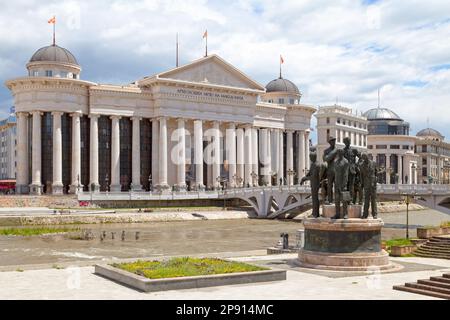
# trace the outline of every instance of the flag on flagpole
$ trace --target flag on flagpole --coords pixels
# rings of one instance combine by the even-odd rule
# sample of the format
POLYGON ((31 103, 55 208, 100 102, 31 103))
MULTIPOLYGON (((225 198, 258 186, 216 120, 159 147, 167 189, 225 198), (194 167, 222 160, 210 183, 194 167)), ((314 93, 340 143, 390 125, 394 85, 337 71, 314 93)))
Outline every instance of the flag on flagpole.
POLYGON ((206 39, 205 53, 205 57, 209 56, 208 55, 208 34, 207 29, 206 29, 203 35, 203 39, 206 39))
POLYGON ((203 38, 207 38, 208 37, 208 33, 206 29, 203 35, 203 38))
POLYGON ((280 57, 280 64, 283 64, 284 62, 284 60, 281 54, 280 57))
POLYGON ((49 24, 53 24, 53 46, 57 45, 56 44, 56 16, 53 16, 52 18, 48 20, 48 21, 49 24))

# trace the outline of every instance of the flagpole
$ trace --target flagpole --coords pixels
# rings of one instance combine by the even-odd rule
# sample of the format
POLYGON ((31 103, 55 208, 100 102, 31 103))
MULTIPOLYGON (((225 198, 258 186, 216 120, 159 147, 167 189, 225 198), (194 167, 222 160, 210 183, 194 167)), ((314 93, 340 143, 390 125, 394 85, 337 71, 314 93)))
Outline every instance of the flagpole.
POLYGON ((206 34, 206 46, 205 57, 209 56, 208 55, 208 34, 206 34))
POLYGON ((56 44, 56 35, 55 37, 56 31, 56 21, 54 21, 53 26, 53 46, 57 45, 56 44))
POLYGON ((179 65, 179 49, 178 36, 178 32, 176 35, 176 67, 180 66, 179 65))
POLYGON ((280 69, 280 73, 279 77, 281 80, 282 76, 282 71, 281 66, 282 62, 281 64, 281 59, 280 57, 279 65, 280 69))

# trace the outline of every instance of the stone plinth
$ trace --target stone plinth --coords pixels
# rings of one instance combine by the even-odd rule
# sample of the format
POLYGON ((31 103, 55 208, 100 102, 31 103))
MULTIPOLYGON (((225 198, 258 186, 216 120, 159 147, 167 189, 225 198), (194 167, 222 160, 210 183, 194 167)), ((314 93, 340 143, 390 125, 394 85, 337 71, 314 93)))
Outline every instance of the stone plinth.
POLYGON ((334 216, 336 214, 335 205, 333 204, 324 204, 322 207, 322 217, 326 218, 330 218, 334 216))
POLYGON ((361 218, 362 212, 362 205, 358 205, 354 204, 348 206, 348 218, 361 218))
POLYGON ((341 219, 331 220, 327 218, 311 218, 303 221, 305 229, 305 241, 304 246, 299 252, 298 264, 303 267, 319 269, 345 271, 361 271, 377 269, 382 270, 391 269, 395 267, 389 262, 388 253, 381 248, 381 229, 384 223, 381 219, 341 219))

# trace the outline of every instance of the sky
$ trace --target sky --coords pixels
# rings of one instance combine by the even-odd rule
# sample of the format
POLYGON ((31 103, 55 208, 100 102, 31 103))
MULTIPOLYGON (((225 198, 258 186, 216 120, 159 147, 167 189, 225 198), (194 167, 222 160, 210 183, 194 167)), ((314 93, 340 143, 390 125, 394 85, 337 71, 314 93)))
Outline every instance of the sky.
POLYGON ((36 50, 52 43, 52 26, 46 22, 55 14, 57 18, 57 44, 70 50, 77 58, 83 69, 81 79, 101 83, 126 84, 143 77, 173 68, 175 64, 175 38, 178 31, 180 47, 180 65, 202 57, 204 53, 203 32, 208 29, 208 53, 216 53, 255 80, 264 85, 278 76, 280 53, 284 59, 283 76, 297 84, 303 94, 301 102, 317 106, 337 103, 352 108, 359 113, 378 106, 378 89, 380 89, 381 106, 390 108, 411 124, 411 134, 429 126, 435 128, 450 139, 450 7, 450 0, 346 0, 324 1, 246 0, 224 1, 190 0, 98 0, 92 1, 0 0, 0 117, 6 117, 14 99, 4 84, 6 80, 26 75, 26 64, 36 50))

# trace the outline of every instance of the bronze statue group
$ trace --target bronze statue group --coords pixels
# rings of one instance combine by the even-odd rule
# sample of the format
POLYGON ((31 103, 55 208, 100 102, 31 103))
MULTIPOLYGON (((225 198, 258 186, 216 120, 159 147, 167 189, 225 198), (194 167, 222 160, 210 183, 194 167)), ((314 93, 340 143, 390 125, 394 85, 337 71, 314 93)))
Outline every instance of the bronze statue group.
POLYGON ((336 138, 330 136, 328 142, 330 146, 324 151, 322 165, 317 160, 317 154, 313 149, 310 153, 310 168, 305 177, 301 179, 301 184, 308 180, 310 181, 313 210, 312 213, 313 217, 319 217, 319 211, 320 203, 319 194, 321 190, 326 206, 335 203, 336 213, 331 219, 348 219, 348 207, 349 203, 362 205, 364 198, 364 206, 361 218, 367 219, 370 206, 373 219, 377 218, 377 207, 376 200, 377 178, 378 173, 376 163, 370 159, 366 153, 361 153, 356 149, 351 147, 349 138, 345 137, 343 141, 346 146, 342 149, 336 149, 336 138))

